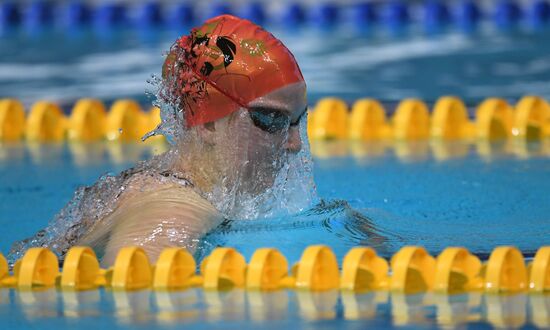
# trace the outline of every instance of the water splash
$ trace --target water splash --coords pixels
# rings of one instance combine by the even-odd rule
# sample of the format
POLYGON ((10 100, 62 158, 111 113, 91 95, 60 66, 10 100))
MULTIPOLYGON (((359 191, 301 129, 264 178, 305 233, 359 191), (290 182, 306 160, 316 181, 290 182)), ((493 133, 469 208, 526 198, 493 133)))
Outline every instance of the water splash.
POLYGON ((172 102, 168 103, 158 96, 162 89, 162 79, 154 75, 150 81, 155 90, 150 94, 156 97, 152 103, 161 109, 161 124, 142 138, 163 134, 171 144, 171 149, 164 154, 154 157, 116 175, 108 174, 103 176, 92 186, 79 188, 71 200, 52 220, 47 227, 32 237, 14 244, 8 256, 9 264, 13 265, 31 247, 48 247, 59 256, 62 262, 66 252, 85 235, 101 226, 114 226, 104 221, 119 205, 120 197, 130 189, 130 181, 140 175, 152 178, 158 182, 169 182, 192 187, 201 196, 208 201, 226 218, 237 220, 283 217, 308 209, 317 199, 312 172, 312 163, 306 131, 307 119, 304 115, 299 124, 299 130, 303 148, 297 153, 286 152, 283 147, 288 139, 288 129, 283 135, 275 137, 259 131, 252 123, 247 111, 243 109, 223 119, 216 134, 215 143, 203 139, 198 129, 188 129, 184 123, 184 112, 172 102), (208 190, 197 184, 201 179, 211 185, 208 190), (260 132, 265 139, 260 143, 257 138, 260 132), (266 161, 264 157, 274 157, 273 161, 266 161))
POLYGON ((357 246, 369 246, 375 249, 379 255, 389 257, 399 249, 409 238, 386 229, 379 225, 379 221, 392 221, 391 217, 384 217, 376 210, 363 209, 359 210, 354 209, 345 200, 321 200, 314 206, 294 215, 251 221, 226 221, 207 235, 202 241, 195 254, 195 259, 200 260, 210 254, 215 247, 222 246, 232 246, 249 258, 259 248, 268 246, 278 248, 292 262, 297 261, 307 246, 317 244, 324 244, 330 246, 341 261, 350 248, 357 246))
MULTIPOLYGON (((223 145, 214 151, 205 141, 196 138, 194 128, 186 128, 185 115, 186 109, 177 105, 181 103, 178 99, 173 99, 173 94, 169 91, 172 87, 171 82, 153 74, 148 81, 153 89, 147 92, 152 98, 152 104, 160 109, 161 122, 156 129, 147 134, 144 138, 157 135, 164 135, 173 147, 175 153, 180 154, 180 158, 185 159, 187 154, 191 153, 190 149, 194 149, 194 153, 226 154, 225 158, 213 160, 220 162, 224 168, 218 173, 222 178, 211 191, 197 191, 211 203, 227 218, 244 220, 249 219, 265 218, 299 212, 314 204, 317 199, 315 185, 313 178, 313 166, 307 134, 307 114, 302 116, 298 126, 302 147, 299 153, 281 152, 282 146, 289 138, 287 130, 282 138, 283 144, 270 141, 257 142, 252 140, 251 125, 235 125, 225 138, 233 141, 233 145, 223 145), (256 172, 257 178, 243 177, 244 168, 250 167, 255 161, 248 151, 242 151, 250 146, 251 142, 259 144, 265 149, 280 156, 273 160, 273 168, 279 168, 271 186, 265 189, 242 188, 247 185, 244 181, 270 179, 260 171, 256 172), (238 165, 228 169, 237 173, 223 173, 227 168, 226 163, 233 163, 238 165), (227 149, 231 149, 231 156, 227 149)), ((250 122, 247 110, 241 108, 241 112, 227 117, 244 117, 243 121, 250 122)), ((189 157, 184 161, 188 163, 199 162, 189 157)), ((210 162, 207 166, 213 166, 210 162)))
POLYGON ((115 175, 109 173, 102 175, 94 185, 78 188, 69 202, 50 222, 47 227, 37 233, 33 237, 14 243, 8 255, 8 261, 12 266, 30 247, 48 247, 62 259, 70 247, 91 228, 114 210, 121 195, 126 190, 128 179, 140 172, 159 170, 163 163, 158 156, 148 161, 140 162, 134 167, 115 175))
POLYGON ((183 111, 176 106, 177 102, 167 102, 164 97, 159 97, 163 91, 164 85, 163 78, 153 74, 149 80, 147 80, 152 89, 146 91, 146 94, 151 100, 152 105, 159 108, 160 110, 161 123, 152 131, 146 134, 147 138, 152 136, 163 135, 171 145, 175 144, 179 137, 183 136, 183 128, 185 127, 183 111))

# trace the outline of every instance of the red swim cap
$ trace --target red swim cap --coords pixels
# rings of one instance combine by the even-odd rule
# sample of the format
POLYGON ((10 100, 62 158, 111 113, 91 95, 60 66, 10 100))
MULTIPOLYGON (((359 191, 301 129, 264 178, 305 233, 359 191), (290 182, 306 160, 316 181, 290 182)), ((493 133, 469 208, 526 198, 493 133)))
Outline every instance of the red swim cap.
POLYGON ((205 22, 201 27, 193 29, 190 35, 181 37, 171 48, 163 66, 163 78, 165 88, 161 92, 161 97, 166 101, 173 102, 185 112, 185 120, 188 127, 215 121, 232 113, 241 107, 245 107, 253 100, 286 85, 304 80, 300 70, 293 55, 277 38, 252 22, 229 15, 221 15, 205 22))

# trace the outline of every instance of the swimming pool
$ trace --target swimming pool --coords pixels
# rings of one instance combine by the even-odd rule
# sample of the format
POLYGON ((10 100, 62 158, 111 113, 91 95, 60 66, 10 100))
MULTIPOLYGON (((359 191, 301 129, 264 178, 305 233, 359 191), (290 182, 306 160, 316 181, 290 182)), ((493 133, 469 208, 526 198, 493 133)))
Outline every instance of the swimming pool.
MULTIPOLYGON (((444 94, 461 96, 469 106, 491 95, 516 100, 526 94, 534 94, 549 99, 550 95, 546 86, 550 83, 550 68, 549 47, 546 41, 550 32, 544 28, 533 30, 517 27, 502 32, 490 24, 482 25, 476 30, 466 33, 452 29, 435 34, 427 34, 413 24, 396 36, 382 28, 360 31, 344 24, 329 30, 308 26, 286 29, 276 25, 267 27, 292 50, 299 62, 308 86, 308 96, 311 104, 325 96, 337 96, 351 102, 363 97, 371 97, 387 102, 396 102, 408 97, 416 97, 431 103, 444 94)), ((173 29, 116 29, 108 33, 86 28, 73 35, 65 31, 47 30, 34 34, 22 29, 0 36, 0 96, 18 98, 28 106, 38 100, 54 100, 68 107, 81 97, 95 97, 109 103, 118 98, 133 98, 144 104, 149 103, 143 91, 152 88, 146 83, 152 73, 159 75, 164 53, 177 37, 187 32, 187 28, 173 29)))
MULTIPOLYGON (((228 223, 208 235, 196 257, 200 260, 218 246, 233 246, 249 260, 255 250, 266 245, 278 248, 291 263, 297 262, 306 246, 322 243, 331 247, 340 261, 354 245, 372 245, 387 260, 405 245, 422 245, 434 256, 449 246, 464 246, 485 261, 497 245, 516 245, 529 260, 540 246, 548 245, 550 205, 547 184, 550 178, 548 141, 509 140, 504 142, 470 141, 417 141, 396 143, 380 142, 314 141, 311 148, 315 158, 314 174, 321 199, 319 206, 288 218, 228 223)), ((407 295, 384 292, 358 293, 282 291, 264 293, 236 290, 225 292, 194 290, 170 293, 149 291, 117 292, 102 289, 76 293, 51 290, 28 292, 4 289, 0 291, 0 318, 10 327, 94 327, 178 326, 243 328, 266 327, 338 328, 389 327, 450 327, 466 324, 473 328, 550 326, 548 294, 485 295, 477 292, 458 295, 417 294, 407 295)), ((515 100, 525 94, 536 94, 549 99, 550 62, 546 41, 549 31, 513 28, 502 31, 487 23, 467 33, 451 29, 427 34, 413 24, 395 34, 382 28, 359 31, 342 24, 330 30, 310 26, 288 30, 275 26, 271 29, 296 54, 309 85, 310 105, 325 96, 338 96, 350 102, 369 95, 384 100, 391 110, 395 102, 407 97, 418 97, 432 103, 439 95, 460 94, 469 106, 491 95, 515 100)), ((160 55, 181 32, 176 30, 152 29, 79 30, 74 34, 51 29, 37 32, 20 30, 0 36, 3 47, 0 51, 0 96, 16 97, 28 105, 45 98, 60 102, 66 110, 80 97, 97 97, 109 103, 120 97, 138 99, 142 105, 148 104, 144 93, 150 73, 157 73, 164 58, 160 55)), ((36 144, 23 142, 0 145, 0 225, 3 229, 0 251, 6 255, 12 242, 29 236, 41 229, 68 200, 78 186, 90 184, 105 172, 115 173, 166 148, 157 144, 92 143, 36 144)))
MULTIPOLYGON (((423 245, 435 256, 448 246, 464 246, 485 260, 496 245, 515 245, 529 258, 539 247, 547 244, 548 232, 547 218, 550 208, 546 183, 549 179, 547 146, 536 142, 525 145, 475 144, 460 142, 441 144, 419 142, 402 145, 315 141, 312 145, 312 151, 325 156, 315 158, 314 172, 319 194, 326 202, 323 206, 289 218, 235 223, 220 228, 208 236, 198 258, 210 252, 215 246, 233 246, 249 260, 255 249, 267 246, 277 247, 293 264, 307 246, 320 243, 331 246, 340 261, 350 248, 359 245, 373 246, 381 256, 389 258, 405 245, 423 245), (355 178, 352 185, 349 180, 350 175, 355 178)), ((97 291, 70 294, 50 290, 45 292, 25 293, 2 291, 10 297, 0 308, 3 320, 54 327, 62 325, 95 326, 113 322, 119 326, 189 324, 193 325, 239 327, 299 325, 304 326, 395 326, 401 323, 413 326, 442 326, 469 321, 471 326, 484 328, 488 324, 543 324, 545 317, 530 309, 548 305, 548 297, 522 294, 481 298, 479 293, 441 297, 426 294, 388 297, 388 293, 353 294, 351 298, 341 297, 335 292, 306 294, 287 291, 255 295, 238 290, 227 293, 205 293, 193 290, 170 295, 147 290, 133 293, 97 291), (459 314, 445 314, 445 308, 459 308, 459 314), (359 323, 333 323, 343 319, 359 319, 359 323), (500 316, 494 309, 507 311, 500 316)), ((6 239, 1 241, 2 252, 6 254, 12 241, 27 237, 43 227, 71 196, 77 186, 90 183, 105 171, 115 172, 151 155, 158 146, 111 144, 100 143, 89 145, 37 145, 20 144, 3 146, 0 172, 3 178, 0 219, 6 239)))
MULTIPOLYGON (((550 151, 547 146, 538 142, 523 144, 473 144, 459 141, 439 144, 419 141, 401 145, 336 141, 313 141, 313 154, 326 150, 336 156, 325 158, 315 158, 315 178, 319 195, 330 207, 284 219, 244 222, 221 229, 209 239, 211 245, 235 246, 247 257, 261 244, 278 247, 292 262, 297 261, 303 249, 308 245, 324 242, 334 248, 340 258, 353 246, 364 244, 376 247, 379 254, 390 258, 402 245, 422 245, 435 255, 447 246, 464 246, 485 259, 496 245, 515 245, 527 256, 532 256, 540 246, 547 244, 550 204, 546 184, 550 178, 548 159, 550 151), (358 179, 352 185, 349 180, 350 175, 358 179), (356 211, 363 217, 353 216, 356 211)), ((70 198, 76 187, 93 183, 101 174, 118 172, 140 159, 144 159, 163 148, 157 145, 146 145, 97 143, 77 145, 35 145, 19 144, 3 146, 0 167, 3 179, 0 224, 9 240, 1 240, 1 253, 6 254, 12 242, 29 236, 43 227, 70 198), (14 220, 25 225, 13 227, 14 220)))

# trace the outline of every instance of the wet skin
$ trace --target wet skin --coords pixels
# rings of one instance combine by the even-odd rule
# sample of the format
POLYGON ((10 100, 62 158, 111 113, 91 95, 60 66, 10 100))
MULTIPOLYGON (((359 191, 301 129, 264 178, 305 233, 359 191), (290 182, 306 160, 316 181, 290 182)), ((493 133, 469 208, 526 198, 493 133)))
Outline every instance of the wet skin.
MULTIPOLYGON (((119 249, 125 246, 141 246, 145 250, 153 263, 163 249, 170 246, 181 246, 193 253, 202 237, 224 220, 221 214, 205 199, 196 192, 193 187, 166 180, 160 175, 138 173, 130 179, 113 212, 99 221, 75 244, 91 246, 103 255, 102 262, 104 266, 112 265, 119 249)), ((253 194, 260 193, 271 186, 285 156, 289 153, 297 153, 302 147, 298 126, 294 125, 304 113, 307 105, 305 82, 291 84, 272 92, 249 103, 247 111, 264 110, 281 112, 288 116, 290 125, 279 131, 270 133, 256 126, 249 115, 236 115, 228 120, 221 120, 199 128, 203 137, 213 144, 219 144, 220 150, 232 150, 232 154, 221 155, 228 160, 223 164, 230 169, 239 170, 241 174, 238 179, 244 181, 241 187, 253 194), (239 153, 248 157, 245 163, 234 157, 235 143, 248 141, 239 153), (221 131, 231 132, 231 139, 221 131), (264 179, 258 180, 259 174, 264 179)), ((215 171, 209 172, 207 168, 200 171, 216 175, 215 171)), ((191 182, 197 187, 200 182, 191 182)), ((185 167, 192 170, 194 166, 185 167)))

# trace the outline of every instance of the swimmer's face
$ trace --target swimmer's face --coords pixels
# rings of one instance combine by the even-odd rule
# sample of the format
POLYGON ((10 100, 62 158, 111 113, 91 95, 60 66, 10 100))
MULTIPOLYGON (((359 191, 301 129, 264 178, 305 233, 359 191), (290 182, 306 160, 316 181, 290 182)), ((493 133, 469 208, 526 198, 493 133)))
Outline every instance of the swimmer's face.
MULTIPOLYGON (((304 82, 298 82, 284 87, 256 99, 249 103, 247 108, 243 108, 239 111, 227 122, 228 130, 231 134, 227 142, 234 143, 233 147, 228 146, 227 150, 235 152, 237 156, 230 162, 240 174, 241 185, 250 192, 258 193, 272 186, 277 174, 288 160, 288 156, 299 152, 302 147, 299 122, 305 115, 307 105, 306 92, 306 86, 304 82)), ((230 160, 232 156, 228 155, 227 159, 230 160)))
POLYGON ((286 143, 281 147, 286 151, 296 153, 301 150, 301 142, 299 131, 299 122, 305 114, 307 109, 306 86, 304 82, 298 82, 284 87, 274 91, 249 103, 248 108, 250 123, 254 126, 250 128, 254 133, 264 138, 277 142, 282 139, 286 143))

